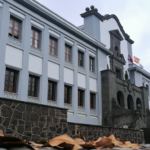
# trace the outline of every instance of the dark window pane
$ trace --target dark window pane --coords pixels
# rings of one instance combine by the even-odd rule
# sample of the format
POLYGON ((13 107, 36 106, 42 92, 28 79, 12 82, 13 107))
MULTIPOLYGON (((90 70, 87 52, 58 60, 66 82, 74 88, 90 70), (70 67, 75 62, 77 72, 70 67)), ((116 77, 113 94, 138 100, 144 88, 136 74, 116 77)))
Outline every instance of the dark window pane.
POLYGON ((49 81, 48 84, 48 100, 50 100, 55 101, 56 89, 56 83, 51 81, 49 81))
POLYGON ((10 69, 6 69, 5 80, 5 89, 3 90, 10 92, 16 92, 16 86, 17 82, 16 84, 17 80, 17 74, 19 74, 15 71, 10 69))
POLYGON ((38 78, 34 76, 30 75, 29 79, 28 88, 28 92, 29 90, 28 95, 30 96, 37 97, 37 92, 38 86, 37 88, 38 85, 38 78), (37 84, 35 84, 36 82, 37 84))

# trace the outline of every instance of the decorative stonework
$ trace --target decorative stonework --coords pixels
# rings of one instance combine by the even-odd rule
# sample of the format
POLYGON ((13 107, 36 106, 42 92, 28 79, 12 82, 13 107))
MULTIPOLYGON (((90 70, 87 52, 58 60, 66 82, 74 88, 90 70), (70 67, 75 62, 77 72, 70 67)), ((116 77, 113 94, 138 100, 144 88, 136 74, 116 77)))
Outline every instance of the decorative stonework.
POLYGON ((54 61, 58 62, 58 57, 53 55, 49 54, 49 59, 54 61))
POLYGON ((85 113, 85 108, 83 107, 78 106, 78 113, 86 114, 85 113))
POLYGON ((42 51, 39 49, 35 48, 31 46, 31 52, 41 56, 42 55, 42 51))
POLYGON ((85 68, 78 66, 78 71, 85 73, 85 68))
POLYGON ((90 109, 90 114, 96 116, 97 116, 96 113, 96 109, 90 109))
POLYGON ((91 72, 90 70, 90 76, 96 78, 96 73, 95 72, 91 72))
POLYGON ((5 98, 17 100, 18 96, 18 94, 17 93, 7 92, 5 90, 4 95, 5 98))
POLYGON ((73 64, 69 62, 65 61, 65 65, 66 67, 70 67, 73 68, 73 64))
POLYGON ((57 106, 57 101, 54 101, 48 100, 47 103, 49 106, 57 106))
POLYGON ((73 110, 72 104, 69 104, 65 103, 64 106, 64 108, 68 109, 68 111, 72 112, 73 110))
POLYGON ((32 97, 28 96, 28 101, 31 102, 35 103, 39 103, 39 98, 35 97, 32 97))
POLYGON ((21 45, 21 41, 12 37, 9 36, 9 41, 10 43, 20 47, 21 45))

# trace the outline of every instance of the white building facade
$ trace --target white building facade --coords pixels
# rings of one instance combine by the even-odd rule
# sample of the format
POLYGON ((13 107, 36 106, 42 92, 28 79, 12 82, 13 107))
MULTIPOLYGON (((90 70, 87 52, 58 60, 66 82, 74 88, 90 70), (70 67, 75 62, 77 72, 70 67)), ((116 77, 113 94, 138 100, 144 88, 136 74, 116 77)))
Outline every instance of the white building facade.
MULTIPOLYGON (((101 76, 101 71, 107 69, 110 65, 108 56, 112 54, 110 50, 110 35, 109 31, 116 30, 120 33, 123 39, 120 44, 120 49, 125 58, 126 62, 123 72, 128 72, 129 65, 128 60, 128 55, 132 55, 132 46, 133 42, 120 27, 121 25, 117 19, 111 17, 107 20, 107 16, 101 16, 93 6, 91 10, 81 15, 84 19, 84 25, 78 28, 34 0, 0 0, 0 49, 0 97, 2 97, 41 104, 60 107, 68 109, 68 122, 82 123, 100 125, 102 124, 101 76)), ((150 77, 148 73, 148 78, 150 77)))

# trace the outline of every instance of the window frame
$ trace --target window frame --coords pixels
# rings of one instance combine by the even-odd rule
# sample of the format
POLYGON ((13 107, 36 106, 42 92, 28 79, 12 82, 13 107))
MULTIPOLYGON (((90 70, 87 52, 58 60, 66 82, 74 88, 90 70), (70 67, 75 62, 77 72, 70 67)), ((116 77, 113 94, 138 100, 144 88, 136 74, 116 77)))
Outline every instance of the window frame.
POLYGON ((95 58, 91 56, 89 56, 89 69, 91 72, 95 72, 95 58), (91 64, 91 60, 93 60, 93 64, 91 64), (92 71, 91 69, 92 66, 92 71))
POLYGON ((56 101, 56 93, 57 89, 56 91, 57 87, 57 83, 53 81, 49 80, 48 83, 48 100, 52 101, 56 101), (53 94, 51 96, 51 89, 49 88, 52 88, 52 92, 53 94), (50 87, 50 84, 52 84, 52 87, 50 87), (53 97, 53 99, 49 98, 52 97, 53 97))
POLYGON ((122 79, 122 69, 121 68, 115 67, 116 78, 121 79, 122 79), (120 76, 116 76, 119 74, 117 74, 117 70, 120 71, 120 76))
POLYGON ((78 51, 78 66, 80 67, 84 67, 84 52, 83 52, 79 50, 78 51), (81 57, 79 59, 79 54, 81 57), (81 61, 82 61, 82 62, 81 63, 81 61))
POLYGON ((37 49, 40 49, 41 43, 41 31, 33 26, 31 28, 31 46, 37 49), (36 39, 36 32, 38 35, 38 39, 36 39), (35 45, 35 41, 37 41, 37 48, 35 45))
POLYGON ((57 54, 58 52, 57 53, 58 49, 58 39, 54 38, 55 37, 50 36, 49 41, 49 54, 55 56, 59 55, 57 54), (55 47, 53 47, 53 45, 52 41, 56 42, 55 43, 55 47), (54 50, 55 48, 54 53, 53 55, 52 49, 54 48, 54 50))
POLYGON ((9 92, 16 93, 17 91, 17 86, 18 76, 19 72, 13 69, 7 68, 6 67, 5 78, 4 87, 4 91, 9 92), (9 71, 9 74, 7 82, 8 82, 7 88, 5 90, 6 84, 6 77, 7 73, 6 75, 7 71, 9 71), (12 75, 11 77, 11 75, 12 71, 14 73, 13 80, 13 85, 12 86, 10 84, 12 75), (10 87, 12 87, 12 89, 14 90, 10 90, 10 87))
POLYGON ((34 75, 29 74, 28 85, 28 96, 34 97, 38 97, 39 87, 39 77, 38 77, 34 75), (32 88, 33 81, 31 85, 30 79, 31 77, 31 82, 34 78, 35 80, 34 91, 31 90, 32 88), (34 94, 32 94, 30 93, 34 92, 34 94), (30 85, 29 87, 29 83, 30 81, 30 85), (29 89, 30 86, 30 91, 29 89))
POLYGON ((72 96, 72 87, 67 85, 65 85, 64 88, 64 103, 69 104, 71 104, 72 96))
POLYGON ((91 93, 90 91, 90 109, 96 109, 96 94, 95 93, 91 93), (92 105, 92 103, 93 103, 93 104, 92 105))
POLYGON ((9 31, 8 35, 11 37, 16 38, 14 39, 20 40, 21 38, 21 27, 22 21, 15 17, 11 16, 10 15, 9 27, 9 31), (16 24, 18 24, 18 30, 15 29, 16 24), (19 32, 17 33, 19 34, 15 34, 15 31, 19 32), (11 20, 12 22, 12 27, 10 26, 11 24, 11 20), (18 37, 18 38, 15 37, 19 36, 18 37), (11 34, 10 32, 11 29, 11 34))
POLYGON ((72 46, 71 46, 67 44, 65 44, 65 61, 70 62, 71 64, 72 60, 72 46), (70 50, 70 54, 68 54, 68 53, 70 50), (67 51, 68 49, 69 51, 67 51), (69 58, 69 59, 68 60, 68 58, 69 58))
POLYGON ((84 90, 78 89, 78 107, 84 107, 84 90), (82 100, 82 101, 81 102, 81 100, 82 100))

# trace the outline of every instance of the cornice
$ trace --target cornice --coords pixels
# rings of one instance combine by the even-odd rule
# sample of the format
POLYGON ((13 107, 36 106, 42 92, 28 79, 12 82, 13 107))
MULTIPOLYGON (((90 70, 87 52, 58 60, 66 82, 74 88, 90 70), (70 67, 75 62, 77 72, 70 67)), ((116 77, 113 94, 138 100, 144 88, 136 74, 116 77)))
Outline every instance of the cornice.
POLYGON ((117 16, 113 14, 109 15, 109 14, 104 15, 104 16, 99 13, 98 14, 98 9, 96 8, 94 8, 93 4, 91 7, 91 11, 87 6, 86 11, 86 12, 81 14, 81 17, 85 18, 86 17, 92 15, 94 15, 103 22, 103 21, 108 20, 112 18, 115 19, 115 20, 117 23, 120 29, 120 30, 124 36, 127 41, 132 44, 135 42, 131 39, 130 38, 130 37, 125 31, 123 28, 123 27, 120 22, 117 16))
POLYGON ((35 0, 13 0, 27 8, 28 9, 29 9, 42 16, 43 18, 43 16, 48 20, 52 22, 65 30, 68 31, 81 39, 95 47, 101 50, 108 55, 111 55, 112 53, 112 52, 108 50, 104 44, 99 41, 98 41, 89 35, 82 31, 77 27, 61 17, 44 6, 35 0))
POLYGON ((117 16, 113 14, 109 15, 108 14, 104 16, 103 17, 103 21, 106 20, 108 20, 112 18, 115 19, 115 20, 117 23, 120 29, 120 30, 124 36, 127 41, 132 44, 135 42, 131 39, 130 40, 130 36, 124 31, 123 27, 120 22, 117 16))

